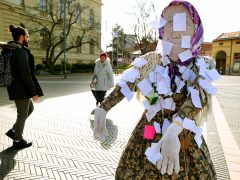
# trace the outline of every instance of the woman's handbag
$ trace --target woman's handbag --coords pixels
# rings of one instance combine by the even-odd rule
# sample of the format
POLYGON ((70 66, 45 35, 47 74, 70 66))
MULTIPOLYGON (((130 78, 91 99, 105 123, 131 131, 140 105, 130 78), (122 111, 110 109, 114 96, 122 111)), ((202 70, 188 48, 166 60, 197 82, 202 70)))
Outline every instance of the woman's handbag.
POLYGON ((91 80, 90 87, 93 89, 95 89, 98 79, 96 74, 94 74, 91 80))

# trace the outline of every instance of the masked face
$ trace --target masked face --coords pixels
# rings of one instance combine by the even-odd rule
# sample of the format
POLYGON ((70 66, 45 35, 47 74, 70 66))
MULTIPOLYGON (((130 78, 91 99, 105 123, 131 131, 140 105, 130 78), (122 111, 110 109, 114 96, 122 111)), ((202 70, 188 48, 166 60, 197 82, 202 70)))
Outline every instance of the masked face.
POLYGON ((195 26, 191 17, 187 9, 182 5, 175 5, 167 8, 163 13, 163 17, 167 22, 164 27, 164 33, 163 40, 173 43, 173 46, 171 52, 169 56, 171 60, 176 62, 179 59, 178 54, 183 52, 187 50, 187 48, 183 48, 181 47, 182 41, 182 37, 185 36, 190 36, 190 42, 191 42, 195 32, 195 26), (175 16, 185 13, 186 15, 186 30, 182 31, 174 31, 173 24, 174 26, 174 21, 175 21, 173 17, 175 14, 175 16))
POLYGON ((24 37, 23 44, 24 46, 28 47, 29 45, 30 39, 29 34, 26 30, 26 33, 24 37))

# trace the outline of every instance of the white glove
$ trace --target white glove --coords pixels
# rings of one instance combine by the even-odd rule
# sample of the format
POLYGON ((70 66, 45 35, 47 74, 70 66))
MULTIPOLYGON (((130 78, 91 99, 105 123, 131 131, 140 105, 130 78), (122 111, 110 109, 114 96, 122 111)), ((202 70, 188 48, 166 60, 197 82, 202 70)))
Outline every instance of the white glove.
POLYGON ((160 171, 161 169, 161 174, 165 174, 167 170, 168 175, 171 175, 173 172, 173 168, 176 174, 177 173, 178 173, 180 169, 179 160, 180 142, 178 136, 181 132, 183 129, 182 127, 174 123, 172 123, 167 129, 165 133, 159 142, 161 151, 162 158, 158 161, 157 162, 157 167, 160 171))
POLYGON ((108 135, 108 132, 106 128, 106 118, 107 112, 103 109, 99 107, 97 107, 96 109, 95 107, 94 114, 94 124, 93 133, 94 139, 99 139, 101 141, 105 141, 108 135))

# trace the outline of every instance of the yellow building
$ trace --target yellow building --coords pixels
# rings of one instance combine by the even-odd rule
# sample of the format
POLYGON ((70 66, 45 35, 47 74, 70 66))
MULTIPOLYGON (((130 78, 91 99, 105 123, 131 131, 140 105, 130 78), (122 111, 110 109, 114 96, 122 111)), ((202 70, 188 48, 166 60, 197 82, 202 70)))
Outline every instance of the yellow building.
POLYGON ((240 75, 240 30, 239 32, 235 32, 225 33, 221 34, 220 36, 213 40, 212 52, 212 56, 216 61, 216 67, 218 71, 222 74, 233 75, 240 75))
MULTIPOLYGON (((11 34, 8 29, 10 24, 13 24, 19 26, 21 23, 25 25, 29 31, 30 35, 30 48, 35 57, 37 64, 45 62, 46 58, 46 49, 48 42, 48 37, 43 29, 39 30, 40 24, 45 25, 49 28, 52 23, 52 20, 48 13, 50 8, 49 2, 54 1, 55 5, 51 8, 59 8, 57 12, 62 13, 63 8, 62 4, 65 0, 0 0, 0 41, 4 41, 6 42, 12 40, 11 34)), ((76 8, 72 18, 78 17, 76 23, 71 27, 71 31, 67 39, 67 46, 73 45, 80 41, 83 33, 82 29, 85 24, 92 24, 93 27, 95 23, 99 25, 94 32, 91 30, 87 31, 85 37, 87 37, 89 41, 95 43, 85 43, 80 47, 74 48, 67 52, 67 59, 69 63, 93 63, 98 56, 101 50, 101 12, 102 0, 74 0, 75 5, 71 8, 76 8)), ((58 38, 63 37, 63 27, 59 25, 54 33, 52 38, 58 38)), ((54 55, 63 50, 63 43, 56 47, 54 55)), ((63 54, 61 54, 55 64, 61 63, 63 60, 63 54)), ((68 14, 66 20, 70 19, 68 14)))

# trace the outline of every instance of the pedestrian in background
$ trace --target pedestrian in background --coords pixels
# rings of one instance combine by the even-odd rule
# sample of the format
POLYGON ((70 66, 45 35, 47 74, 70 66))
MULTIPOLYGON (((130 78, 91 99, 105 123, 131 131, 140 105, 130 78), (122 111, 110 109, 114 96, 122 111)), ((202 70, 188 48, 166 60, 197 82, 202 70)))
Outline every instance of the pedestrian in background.
POLYGON ((34 70, 35 65, 33 56, 28 48, 28 45, 30 40, 28 32, 25 28, 21 27, 15 27, 14 25, 10 25, 9 28, 10 32, 12 33, 13 41, 12 43, 16 43, 19 47, 12 51, 11 64, 12 73, 14 80, 11 85, 7 88, 10 101, 14 99, 17 110, 17 118, 15 123, 12 128, 5 134, 13 140, 13 148, 18 149, 29 147, 32 145, 32 142, 28 142, 24 140, 22 136, 26 120, 30 115, 33 112, 34 108, 32 100, 37 101, 40 96, 43 96, 43 93, 36 78, 34 70))
POLYGON ((115 60, 113 60, 113 69, 115 74, 118 75, 118 69, 117 71, 118 66, 117 68, 118 64, 118 62, 115 58, 115 60))
POLYGON ((94 71, 95 81, 95 85, 96 86, 92 87, 92 92, 96 100, 96 106, 104 100, 105 96, 107 91, 114 86, 113 73, 112 67, 110 63, 110 59, 107 57, 107 53, 104 52, 100 54, 100 58, 97 59, 95 63, 94 71))

